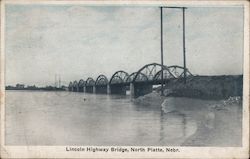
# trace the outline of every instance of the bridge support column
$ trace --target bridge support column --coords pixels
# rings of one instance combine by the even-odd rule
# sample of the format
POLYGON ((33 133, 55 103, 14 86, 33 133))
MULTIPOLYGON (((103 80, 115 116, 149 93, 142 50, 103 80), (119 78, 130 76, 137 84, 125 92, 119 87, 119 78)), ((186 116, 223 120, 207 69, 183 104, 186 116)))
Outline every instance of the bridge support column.
POLYGON ((132 83, 130 83, 130 97, 133 98, 135 97, 135 93, 134 84, 132 83))
POLYGON ((109 83, 107 86, 107 94, 111 94, 111 89, 109 83))
POLYGON ((83 92, 86 93, 86 86, 83 87, 83 92))
POLYGON ((96 86, 93 86, 93 92, 95 95, 96 91, 96 86))

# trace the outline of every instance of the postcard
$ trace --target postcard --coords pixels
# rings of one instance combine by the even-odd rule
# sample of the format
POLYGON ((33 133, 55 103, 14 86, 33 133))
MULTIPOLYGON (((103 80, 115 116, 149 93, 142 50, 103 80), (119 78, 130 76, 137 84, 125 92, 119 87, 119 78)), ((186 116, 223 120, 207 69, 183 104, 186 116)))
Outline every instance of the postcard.
POLYGON ((249 158, 249 1, 110 1, 101 1, 33 0, 2 0, 1 5, 1 128, 1 158, 249 158))

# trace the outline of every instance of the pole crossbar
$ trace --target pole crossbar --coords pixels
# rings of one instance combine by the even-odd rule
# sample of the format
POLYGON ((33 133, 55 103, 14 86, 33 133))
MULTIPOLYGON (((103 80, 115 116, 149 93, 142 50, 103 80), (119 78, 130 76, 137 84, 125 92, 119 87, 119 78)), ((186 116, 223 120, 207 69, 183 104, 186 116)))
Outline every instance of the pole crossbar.
POLYGON ((170 7, 166 6, 162 6, 159 8, 167 8, 180 9, 187 9, 187 7, 172 7, 168 6, 170 7))

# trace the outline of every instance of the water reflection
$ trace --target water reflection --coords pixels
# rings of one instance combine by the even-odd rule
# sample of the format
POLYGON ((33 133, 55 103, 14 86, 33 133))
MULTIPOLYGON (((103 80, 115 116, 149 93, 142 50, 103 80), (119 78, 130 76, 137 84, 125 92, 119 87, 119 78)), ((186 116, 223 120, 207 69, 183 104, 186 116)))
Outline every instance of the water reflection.
POLYGON ((190 117, 185 114, 181 113, 177 111, 174 111, 166 113, 163 110, 161 113, 161 121, 160 125, 161 129, 160 134, 160 143, 163 145, 169 144, 173 145, 177 145, 181 144, 184 140, 194 133, 196 132, 197 126, 196 122, 190 117))
MULTIPOLYGON (((197 119, 200 114, 204 114, 204 108, 199 109, 195 109, 194 102, 184 101, 185 105, 175 105, 176 110, 168 111, 164 111, 160 105, 145 106, 136 104, 130 100, 129 96, 109 95, 100 95, 80 93, 76 93, 72 92, 63 97, 52 92, 34 92, 28 91, 24 92, 14 91, 7 91, 6 98, 6 144, 11 145, 101 145, 119 145, 127 146, 131 145, 144 146, 160 145, 165 146, 174 145, 179 146, 197 130, 197 119)), ((198 105, 203 102, 198 101, 198 105)))
MULTIPOLYGON (((150 106, 138 105, 134 104, 134 110, 139 112, 143 112, 145 114, 151 114, 152 117, 153 115, 152 114, 157 114, 157 119, 151 119, 151 121, 149 121, 153 127, 154 128, 150 127, 149 129, 153 129, 154 133, 154 134, 158 132, 159 133, 158 144, 161 145, 180 145, 186 139, 193 134, 197 130, 197 126, 196 122, 188 113, 186 114, 182 112, 182 113, 176 110, 171 111, 166 113, 166 111, 160 106, 150 106)), ((145 132, 142 132, 144 128, 137 126, 137 130, 138 136, 145 136, 145 132)))

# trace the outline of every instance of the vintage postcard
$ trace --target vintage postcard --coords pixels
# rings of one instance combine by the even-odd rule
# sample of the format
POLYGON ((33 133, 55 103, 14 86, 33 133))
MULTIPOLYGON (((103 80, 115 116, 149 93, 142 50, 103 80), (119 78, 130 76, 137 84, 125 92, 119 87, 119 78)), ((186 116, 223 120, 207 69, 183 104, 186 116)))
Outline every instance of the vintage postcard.
POLYGON ((249 158, 249 1, 243 1, 101 1, 29 0, 1 0, 1 7, 1 149, 1 158, 249 158))

